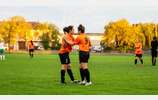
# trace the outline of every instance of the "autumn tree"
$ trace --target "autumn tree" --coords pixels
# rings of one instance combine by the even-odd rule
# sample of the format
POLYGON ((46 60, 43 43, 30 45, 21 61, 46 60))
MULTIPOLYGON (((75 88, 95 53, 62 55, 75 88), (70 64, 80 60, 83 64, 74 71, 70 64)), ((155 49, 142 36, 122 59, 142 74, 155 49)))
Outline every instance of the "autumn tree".
POLYGON ((39 23, 35 28, 35 29, 40 31, 41 32, 43 33, 40 35, 40 37, 41 38, 44 48, 47 49, 51 47, 54 49, 57 48, 59 48, 59 30, 56 25, 48 23, 39 23), (52 44, 51 46, 49 45, 52 44))
POLYGON ((105 32, 104 37, 102 41, 107 47, 110 47, 114 49, 114 48, 118 49, 122 51, 127 51, 125 50, 133 48, 135 41, 135 36, 136 38, 134 31, 132 29, 132 25, 130 25, 128 21, 124 19, 122 19, 120 20, 115 22, 111 22, 107 25, 105 27, 105 32))
MULTIPOLYGON (((29 26, 29 22, 28 24, 23 17, 19 16, 13 16, 15 17, 11 17, 10 19, 2 21, 2 24, 0 25, 1 29, 0 33, 5 41, 8 45, 8 49, 9 48, 15 44, 16 44, 17 40, 22 39, 26 40, 27 35, 31 34, 30 33, 31 28, 32 29, 30 25, 29 26)), ((9 50, 10 52, 10 49, 9 50)))
POLYGON ((59 37, 60 33, 59 35, 59 31, 58 27, 53 24, 49 24, 49 28, 51 31, 49 32, 53 33, 51 35, 52 43, 52 47, 51 45, 52 49, 59 49, 60 47, 59 39, 60 41, 59 37))
POLYGON ((151 46, 151 41, 153 37, 154 36, 158 36, 158 25, 153 23, 145 23, 131 24, 126 20, 124 19, 122 19, 114 22, 110 22, 109 24, 105 26, 105 31, 103 40, 101 42, 102 45, 108 47, 112 47, 110 48, 116 49, 116 48, 122 51, 123 50, 127 51, 128 49, 132 49, 136 40, 138 39, 141 40, 142 43, 144 48, 149 49, 151 46))

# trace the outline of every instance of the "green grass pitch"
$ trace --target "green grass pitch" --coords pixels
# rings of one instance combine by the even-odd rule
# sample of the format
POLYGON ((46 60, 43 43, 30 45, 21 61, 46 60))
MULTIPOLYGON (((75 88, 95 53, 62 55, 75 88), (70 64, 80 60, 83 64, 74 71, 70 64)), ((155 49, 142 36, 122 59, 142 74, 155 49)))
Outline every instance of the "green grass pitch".
MULTIPOLYGON (((89 63, 89 67, 91 75, 91 81, 94 83, 90 86, 83 86, 78 84, 74 84, 70 83, 70 79, 66 73, 66 80, 67 84, 65 85, 60 84, 60 64, 58 55, 35 55, 36 58, 30 59, 28 55, 24 54, 10 54, 6 56, 6 60, 0 62, 0 94, 9 95, 13 94, 22 95, 65 95, 83 95, 87 94, 94 95, 119 94, 117 95, 135 94, 133 95, 142 94, 158 94, 158 66, 151 66, 151 61, 150 63, 151 57, 149 56, 144 56, 144 67, 140 66, 134 66, 134 56, 132 55, 127 56, 105 55, 91 55, 89 63)), ((78 54, 72 54, 71 57, 72 66, 72 70, 76 79, 80 79, 79 71, 78 54)))

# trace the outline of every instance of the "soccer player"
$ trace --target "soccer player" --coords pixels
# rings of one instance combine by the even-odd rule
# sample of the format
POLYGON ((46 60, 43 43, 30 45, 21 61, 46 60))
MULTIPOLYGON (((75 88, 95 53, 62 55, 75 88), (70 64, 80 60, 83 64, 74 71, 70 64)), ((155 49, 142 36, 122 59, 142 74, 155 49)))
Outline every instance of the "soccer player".
POLYGON ((152 65, 155 66, 156 65, 157 51, 158 42, 156 37, 153 37, 153 40, 151 42, 151 49, 152 61, 152 65))
POLYGON ((34 44, 32 40, 31 40, 28 45, 29 53, 30 57, 33 58, 34 54, 34 44))
POLYGON ((143 64, 142 53, 142 44, 139 39, 138 41, 137 39, 135 46, 135 56, 136 54, 135 59, 135 64, 137 64, 138 59, 141 63, 142 64, 143 64))
POLYGON ((79 25, 78 27, 79 37, 78 35, 75 41, 75 44, 79 45, 79 53, 80 69, 81 80, 80 84, 85 85, 87 86, 92 84, 92 82, 90 80, 90 73, 88 69, 88 62, 90 55, 91 43, 89 38, 85 33, 85 27, 83 25, 79 25))
POLYGON ((67 71, 68 74, 72 82, 75 83, 78 81, 76 80, 75 80, 72 72, 71 67, 70 61, 69 54, 70 53, 72 49, 72 45, 74 45, 74 39, 72 35, 74 32, 73 26, 68 26, 70 27, 65 27, 63 30, 65 35, 63 36, 62 41, 61 47, 59 51, 59 55, 61 63, 61 83, 65 83, 65 72, 67 71))
POLYGON ((5 60, 5 52, 4 43, 1 39, 0 41, 0 60, 5 60))

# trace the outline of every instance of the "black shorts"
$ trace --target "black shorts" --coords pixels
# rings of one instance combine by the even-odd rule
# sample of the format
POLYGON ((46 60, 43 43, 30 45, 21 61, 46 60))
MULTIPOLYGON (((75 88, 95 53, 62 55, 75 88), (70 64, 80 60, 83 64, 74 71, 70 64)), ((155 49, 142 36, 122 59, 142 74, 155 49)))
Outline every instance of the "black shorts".
POLYGON ((151 53, 152 57, 157 57, 157 51, 156 50, 152 50, 151 53))
POLYGON ((34 52, 34 49, 29 49, 29 52, 34 52))
POLYGON ((62 53, 64 54, 59 54, 61 64, 70 64, 70 62, 69 53, 62 53))
POLYGON ((143 54, 136 54, 135 58, 136 57, 140 57, 141 59, 142 55, 143 54))
POLYGON ((90 57, 90 53, 88 52, 83 51, 79 51, 79 59, 80 63, 88 63, 89 57, 90 57))

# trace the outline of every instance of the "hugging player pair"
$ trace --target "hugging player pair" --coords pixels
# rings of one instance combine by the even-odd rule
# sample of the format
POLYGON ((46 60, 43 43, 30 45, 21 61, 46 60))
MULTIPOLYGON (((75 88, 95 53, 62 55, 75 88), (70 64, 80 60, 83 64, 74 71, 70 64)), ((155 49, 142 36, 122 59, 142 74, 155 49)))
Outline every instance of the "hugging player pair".
POLYGON ((74 32, 73 26, 69 26, 64 28, 63 30, 65 35, 62 38, 62 42, 61 47, 59 51, 59 55, 61 63, 61 83, 65 83, 65 72, 67 71, 69 76, 70 76, 71 81, 76 83, 77 82, 79 81, 75 80, 71 69, 71 65, 69 55, 70 51, 71 52, 73 44, 74 45, 79 45, 79 54, 80 70, 81 82, 78 83, 83 85, 87 85, 86 86, 93 84, 92 83, 90 80, 90 73, 88 69, 88 62, 90 55, 91 43, 89 38, 85 33, 85 27, 83 25, 79 25, 78 28, 78 32, 79 34, 75 40, 73 36, 74 32))

